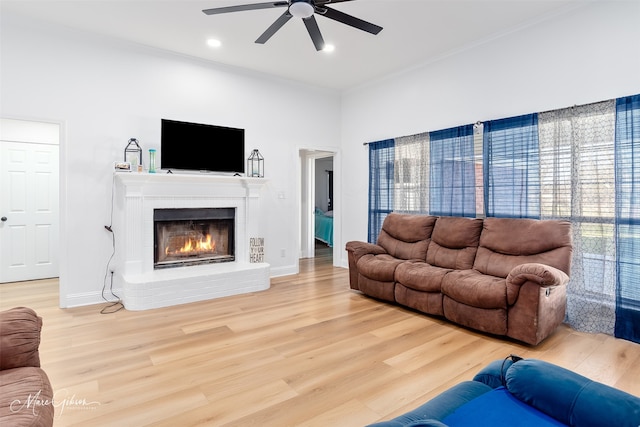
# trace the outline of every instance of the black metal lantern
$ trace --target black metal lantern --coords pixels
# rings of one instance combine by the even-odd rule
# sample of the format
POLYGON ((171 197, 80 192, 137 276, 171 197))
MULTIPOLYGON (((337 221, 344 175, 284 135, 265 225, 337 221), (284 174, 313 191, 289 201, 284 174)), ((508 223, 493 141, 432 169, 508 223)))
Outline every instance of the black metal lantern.
POLYGON ((136 138, 130 138, 124 152, 124 161, 130 163, 132 171, 136 169, 138 165, 142 165, 142 150, 136 138))
POLYGON ((259 153, 258 149, 253 149, 247 161, 247 177, 264 177, 264 160, 263 156, 259 153))

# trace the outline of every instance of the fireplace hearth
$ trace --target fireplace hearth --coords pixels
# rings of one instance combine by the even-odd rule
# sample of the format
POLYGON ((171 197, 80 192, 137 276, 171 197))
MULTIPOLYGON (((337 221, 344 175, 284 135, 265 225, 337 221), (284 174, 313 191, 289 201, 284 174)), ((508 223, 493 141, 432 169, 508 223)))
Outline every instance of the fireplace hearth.
POLYGON ((181 208, 179 209, 154 209, 154 269, 169 268, 221 262, 231 262, 235 260, 234 246, 235 208, 181 208))

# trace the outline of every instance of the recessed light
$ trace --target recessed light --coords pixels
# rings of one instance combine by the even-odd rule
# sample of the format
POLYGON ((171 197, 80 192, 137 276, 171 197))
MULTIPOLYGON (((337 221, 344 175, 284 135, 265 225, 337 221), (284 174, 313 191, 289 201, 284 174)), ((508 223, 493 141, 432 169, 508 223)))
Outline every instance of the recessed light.
POLYGON ((335 46, 331 44, 325 44, 324 49, 323 47, 322 51, 327 52, 333 52, 335 50, 335 46))
POLYGON ((216 39, 209 39, 208 38, 207 43, 208 46, 216 48, 221 46, 221 41, 216 39))

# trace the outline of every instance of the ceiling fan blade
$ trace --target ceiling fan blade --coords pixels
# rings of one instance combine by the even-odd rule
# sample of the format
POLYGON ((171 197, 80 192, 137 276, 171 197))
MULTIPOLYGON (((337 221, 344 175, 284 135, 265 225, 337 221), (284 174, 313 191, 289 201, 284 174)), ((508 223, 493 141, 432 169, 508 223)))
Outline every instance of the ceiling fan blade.
POLYGON ((325 5, 335 3, 350 1, 353 1, 351 0, 315 0, 315 2, 314 2, 316 6, 321 5, 325 5))
POLYGON ((284 7, 288 7, 288 1, 278 1, 274 2, 271 2, 241 5, 224 7, 207 9, 203 10, 203 13, 210 15, 251 10, 266 9, 271 8, 284 7))
POLYGON ((318 52, 324 49, 325 44, 319 28, 316 20, 313 15, 308 18, 303 18, 303 21, 313 42, 315 47, 318 52))
POLYGON ((292 16, 287 10, 255 41, 255 43, 262 44, 266 43, 281 27, 290 20, 292 16))
POLYGON ((316 9, 316 13, 326 17, 372 34, 378 34, 383 28, 379 26, 331 8, 323 6, 316 9))

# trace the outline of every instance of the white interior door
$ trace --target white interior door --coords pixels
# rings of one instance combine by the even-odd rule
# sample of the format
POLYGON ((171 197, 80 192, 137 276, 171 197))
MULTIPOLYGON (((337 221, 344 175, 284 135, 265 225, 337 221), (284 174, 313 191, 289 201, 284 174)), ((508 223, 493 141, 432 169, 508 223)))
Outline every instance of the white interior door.
POLYGON ((7 140, 5 127, 0 144, 0 283, 57 277, 59 269, 58 261, 59 219, 58 193, 59 189, 59 148, 56 135, 55 145, 39 142, 17 142, 13 140, 7 140))

